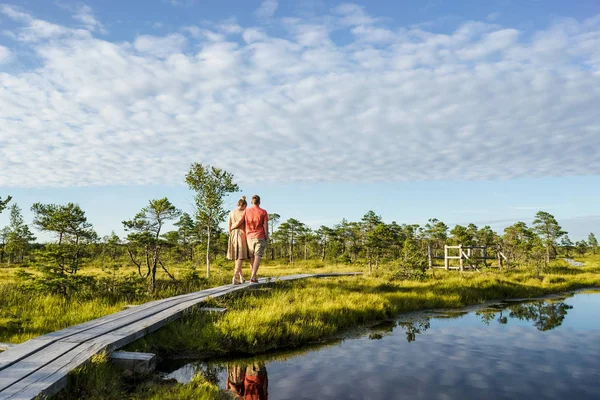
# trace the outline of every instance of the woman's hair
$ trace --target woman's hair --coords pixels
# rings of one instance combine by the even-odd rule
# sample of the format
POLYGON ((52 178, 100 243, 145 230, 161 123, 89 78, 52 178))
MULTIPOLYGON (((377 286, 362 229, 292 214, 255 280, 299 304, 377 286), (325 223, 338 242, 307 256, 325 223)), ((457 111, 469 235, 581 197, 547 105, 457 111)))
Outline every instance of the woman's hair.
POLYGON ((238 203, 238 207, 247 206, 246 196, 242 196, 239 200, 238 203))
POLYGON ((252 198, 252 204, 260 205, 260 196, 256 195, 253 195, 252 198))

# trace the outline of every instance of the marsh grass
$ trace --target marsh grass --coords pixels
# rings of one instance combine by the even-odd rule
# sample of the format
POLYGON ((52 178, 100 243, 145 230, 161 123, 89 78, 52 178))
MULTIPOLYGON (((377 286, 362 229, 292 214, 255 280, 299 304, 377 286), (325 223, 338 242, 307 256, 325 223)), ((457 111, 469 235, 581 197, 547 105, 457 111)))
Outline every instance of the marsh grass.
POLYGON ((269 291, 249 291, 217 300, 229 311, 220 317, 194 313, 131 345, 131 349, 156 352, 166 357, 189 356, 201 357, 231 355, 249 355, 274 350, 298 347, 303 344, 320 342, 341 336, 346 331, 354 327, 394 317, 403 312, 440 308, 456 308, 498 299, 541 297, 545 295, 582 288, 600 286, 600 264, 597 259, 590 259, 588 268, 566 267, 560 262, 548 269, 542 279, 538 279, 530 269, 518 269, 502 273, 491 271, 462 273, 437 271, 425 281, 390 281, 385 275, 302 280, 292 283, 276 283, 269 291))
MULTIPOLYGON (((225 307, 229 310, 223 315, 192 312, 181 319, 130 345, 127 350, 156 352, 163 357, 193 357, 197 358, 251 356, 266 352, 297 348, 307 344, 321 343, 342 337, 355 328, 395 317, 404 312, 439 308, 450 309, 497 299, 531 298, 583 288, 600 287, 600 255, 577 259, 586 262, 586 267, 571 267, 561 261, 555 262, 538 278, 532 268, 519 268, 502 272, 492 269, 483 269, 479 272, 429 271, 425 280, 394 280, 393 266, 383 264, 371 275, 307 280, 271 284, 270 289, 247 290, 227 297, 211 300, 211 304, 225 307)), ((129 300, 106 296, 64 299, 59 296, 39 294, 23 291, 11 271, 0 270, 0 341, 20 342, 30 338, 120 310, 129 300)), ((93 399, 156 399, 229 398, 214 385, 199 378, 193 384, 187 385, 146 382, 130 382, 100 356, 72 374, 69 389, 60 394, 60 399, 88 398, 93 399)), ((225 268, 215 270, 210 280, 199 278, 185 280, 190 266, 183 266, 175 270, 177 282, 161 279, 155 296, 139 295, 132 302, 139 303, 153 299, 229 283, 231 271, 225 268)), ((276 276, 300 273, 365 271, 361 266, 324 264, 317 262, 299 262, 293 265, 268 264, 261 268, 261 276, 276 276)), ((125 269, 118 272, 122 277, 131 272, 125 269)))

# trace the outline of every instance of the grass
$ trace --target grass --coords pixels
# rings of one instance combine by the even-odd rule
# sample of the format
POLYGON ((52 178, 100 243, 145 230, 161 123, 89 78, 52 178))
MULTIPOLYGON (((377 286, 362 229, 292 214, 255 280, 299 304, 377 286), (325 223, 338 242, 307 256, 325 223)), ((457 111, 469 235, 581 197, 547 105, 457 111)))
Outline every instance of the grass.
POLYGON ((372 276, 314 279, 274 285, 273 290, 253 292, 249 291, 220 300, 219 305, 227 308, 228 312, 219 317, 199 313, 188 316, 131 345, 131 349, 158 353, 167 357, 189 356, 200 357, 231 355, 249 355, 274 350, 298 347, 303 344, 323 341, 338 337, 351 328, 396 316, 400 313, 435 308, 457 308, 496 299, 539 297, 544 295, 588 287, 600 286, 600 258, 589 259, 587 268, 569 267, 561 263, 549 269, 540 280, 529 269, 519 269, 503 273, 493 271, 464 273, 436 271, 426 281, 391 281, 381 272, 372 276))
MULTIPOLYGON (((323 342, 341 337, 352 329, 396 316, 403 312, 434 308, 457 308, 494 299, 537 297, 582 288, 600 286, 600 255, 576 259, 587 262, 585 267, 571 267, 560 261, 555 262, 538 279, 530 268, 520 268, 503 272, 485 269, 480 272, 448 272, 441 270, 430 271, 425 281, 391 279, 390 266, 382 265, 372 274, 355 277, 312 279, 283 284, 278 282, 269 289, 250 290, 212 301, 217 305, 226 307, 229 311, 222 316, 203 313, 193 313, 130 345, 129 350, 156 352, 163 357, 220 357, 257 354, 268 351, 295 348, 306 344, 323 342)), ((231 268, 216 268, 210 280, 198 279, 189 282, 184 279, 190 267, 183 265, 173 269, 179 283, 160 280, 158 292, 153 296, 139 294, 128 300, 107 296, 95 296, 66 300, 57 296, 26 293, 21 290, 15 280, 14 271, 0 268, 0 341, 17 342, 120 310, 128 302, 140 303, 151 299, 214 286, 230 282, 231 268)), ((60 395, 60 399, 82 398, 99 399, 155 399, 218 398, 223 395, 213 384, 200 380, 190 385, 145 383, 130 383, 100 357, 71 375, 72 382, 68 390, 60 395)), ((300 262, 295 265, 268 264, 261 268, 261 276, 287 275, 304 272, 332 272, 364 270, 361 266, 324 264, 317 262, 300 262)), ((124 268, 117 273, 122 277, 130 272, 124 268)), ((102 273, 89 268, 88 273, 102 273)))

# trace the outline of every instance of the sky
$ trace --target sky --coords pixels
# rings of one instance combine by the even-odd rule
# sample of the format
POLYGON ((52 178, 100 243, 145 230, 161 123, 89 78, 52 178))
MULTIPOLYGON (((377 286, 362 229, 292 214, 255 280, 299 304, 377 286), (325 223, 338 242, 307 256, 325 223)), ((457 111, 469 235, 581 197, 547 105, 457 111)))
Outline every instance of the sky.
MULTIPOLYGON (((33 202, 80 204, 101 236, 113 231, 123 235, 121 221, 132 218, 151 198, 167 197, 184 211, 192 212, 192 195, 183 180, 193 161, 217 166, 233 173, 244 195, 261 194, 264 208, 287 218, 294 217, 314 227, 337 224, 343 218, 356 221, 371 208, 388 222, 423 223, 433 216, 448 223, 488 225, 499 231, 519 219, 529 223, 538 209, 551 212, 576 241, 600 230, 600 1, 531 0, 395 2, 376 0, 349 3, 320 0, 277 1, 135 0, 50 1, 42 0, 0 1, 0 198, 11 194, 29 222, 33 202)), ((237 194, 226 201, 229 208, 236 204, 237 194)), ((0 226, 7 224, 8 214, 0 214, 0 226)))

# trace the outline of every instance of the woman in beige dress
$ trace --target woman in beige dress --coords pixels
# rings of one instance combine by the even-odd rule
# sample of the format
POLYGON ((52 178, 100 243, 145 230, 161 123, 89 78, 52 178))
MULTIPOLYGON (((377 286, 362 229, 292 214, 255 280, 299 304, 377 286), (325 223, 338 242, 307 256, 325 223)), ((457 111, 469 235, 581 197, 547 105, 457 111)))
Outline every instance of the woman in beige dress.
POLYGON ((245 224, 243 223, 235 229, 231 229, 240 221, 244 221, 245 211, 247 204, 245 196, 242 196, 238 203, 238 207, 230 212, 228 220, 229 237, 227 259, 235 261, 235 269, 232 284, 240 284, 244 282, 242 268, 243 261, 249 259, 249 255, 245 231, 245 224))

